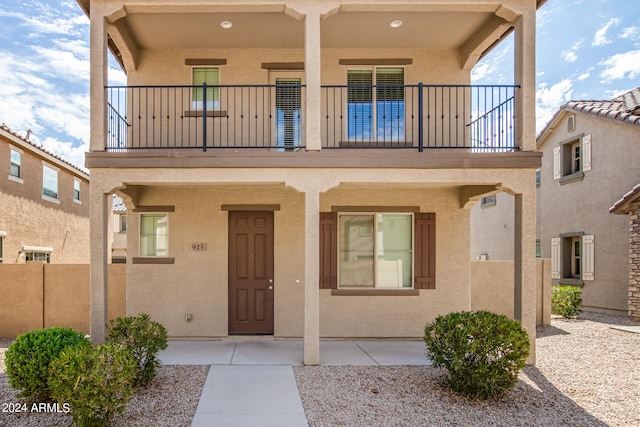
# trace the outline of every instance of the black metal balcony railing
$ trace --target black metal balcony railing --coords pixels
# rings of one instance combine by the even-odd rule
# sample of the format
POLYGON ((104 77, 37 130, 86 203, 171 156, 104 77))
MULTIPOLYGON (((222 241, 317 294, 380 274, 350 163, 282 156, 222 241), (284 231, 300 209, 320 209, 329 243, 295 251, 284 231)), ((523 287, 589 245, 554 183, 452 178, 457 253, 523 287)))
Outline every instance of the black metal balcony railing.
MULTIPOLYGON (((106 147, 108 151, 124 151, 142 149, 172 149, 263 148, 281 151, 292 151, 305 148, 304 122, 305 86, 292 84, 280 85, 166 86, 111 86, 106 88, 108 103, 108 133, 106 147)), ((327 149, 354 148, 409 148, 419 150, 438 148, 467 149, 476 152, 510 151, 519 149, 515 140, 515 92, 519 86, 422 85, 378 85, 322 86, 320 101, 322 115, 321 146, 327 149)))

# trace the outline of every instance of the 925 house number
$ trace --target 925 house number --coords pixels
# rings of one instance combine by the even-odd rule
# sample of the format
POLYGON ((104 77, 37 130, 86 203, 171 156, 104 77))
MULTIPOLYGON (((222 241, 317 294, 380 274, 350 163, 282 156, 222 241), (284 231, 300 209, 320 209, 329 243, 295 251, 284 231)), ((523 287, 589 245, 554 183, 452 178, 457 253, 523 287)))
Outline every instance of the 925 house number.
POLYGON ((192 243, 191 246, 191 251, 200 252, 202 252, 207 251, 207 244, 205 243, 192 243))

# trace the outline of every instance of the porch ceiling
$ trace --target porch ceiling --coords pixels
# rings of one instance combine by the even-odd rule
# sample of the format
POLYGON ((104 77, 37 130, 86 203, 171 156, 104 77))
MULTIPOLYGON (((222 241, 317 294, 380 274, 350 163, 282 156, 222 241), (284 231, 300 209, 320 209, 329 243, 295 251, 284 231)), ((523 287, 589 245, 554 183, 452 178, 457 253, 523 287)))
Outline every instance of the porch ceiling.
MULTIPOLYGON (((237 48, 304 48, 304 23, 282 12, 223 12, 167 13, 135 11, 114 22, 110 31, 119 33, 133 42, 131 47, 135 49, 178 49, 237 48), (229 21, 234 25, 227 30, 221 27, 222 21, 229 21)), ((492 12, 376 12, 348 11, 335 14, 323 20, 321 26, 321 43, 323 48, 402 48, 457 49, 472 40, 497 18, 492 12), (404 24, 398 28, 391 28, 390 23, 399 20, 404 24)), ((125 46, 117 46, 122 50, 125 46)))

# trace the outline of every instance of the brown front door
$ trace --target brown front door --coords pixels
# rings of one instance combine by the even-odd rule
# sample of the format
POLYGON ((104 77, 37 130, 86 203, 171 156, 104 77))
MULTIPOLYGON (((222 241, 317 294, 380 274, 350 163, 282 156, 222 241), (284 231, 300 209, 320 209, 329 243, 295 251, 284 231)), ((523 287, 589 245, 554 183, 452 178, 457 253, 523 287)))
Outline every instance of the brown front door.
POLYGON ((273 334, 274 323, 273 314, 274 301, 273 292, 273 212, 231 211, 229 215, 229 334, 273 334))

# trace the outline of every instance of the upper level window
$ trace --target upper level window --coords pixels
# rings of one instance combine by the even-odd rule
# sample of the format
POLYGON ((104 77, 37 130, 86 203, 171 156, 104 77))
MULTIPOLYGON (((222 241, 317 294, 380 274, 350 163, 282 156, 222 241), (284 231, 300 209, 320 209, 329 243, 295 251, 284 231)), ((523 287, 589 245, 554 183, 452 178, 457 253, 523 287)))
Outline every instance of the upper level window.
POLYGON ((357 214, 340 214, 338 222, 338 246, 339 250, 338 275, 338 287, 343 288, 412 288, 413 264, 413 215, 409 213, 359 213, 357 214))
POLYGON ((496 204, 496 195, 492 195, 484 197, 481 200, 481 207, 486 207, 495 206, 496 204))
POLYGON ((168 256, 168 213, 155 213, 153 214, 140 214, 140 256, 147 256, 164 257, 168 256))
POLYGON ((43 163, 43 196, 54 199, 58 199, 58 170, 51 167, 43 163))
POLYGON ((25 262, 39 262, 50 263, 50 253, 45 252, 29 251, 25 253, 25 262))
POLYGON ((4 243, 4 235, 1 235, 0 233, 0 263, 3 263, 4 243))
POLYGON ((12 148, 11 147, 10 154, 10 177, 21 178, 21 163, 22 151, 12 148))
POLYGON ((79 179, 74 178, 74 184, 73 195, 73 199, 76 201, 80 201, 80 193, 81 183, 79 179))
POLYGON ((127 218, 126 213, 124 214, 119 214, 118 217, 119 221, 118 228, 118 232, 121 233, 126 233, 127 229, 127 218))
POLYGON ((192 85, 201 87, 194 87, 192 95, 192 108, 202 110, 205 104, 203 104, 206 96, 206 108, 212 110, 220 108, 220 90, 218 86, 219 84, 219 67, 194 67, 192 70, 192 85), (204 92, 202 87, 205 83, 208 87, 204 92))
POLYGON ((592 148, 591 141, 591 135, 584 135, 576 139, 567 140, 554 148, 553 156, 554 174, 554 180, 559 180, 563 184, 583 179, 584 173, 591 170, 591 152, 592 148))
POLYGON ((347 104, 347 136, 348 140, 365 141, 405 141, 405 105, 404 68, 398 67, 373 67, 369 69, 347 70, 347 83, 348 87, 347 104))

